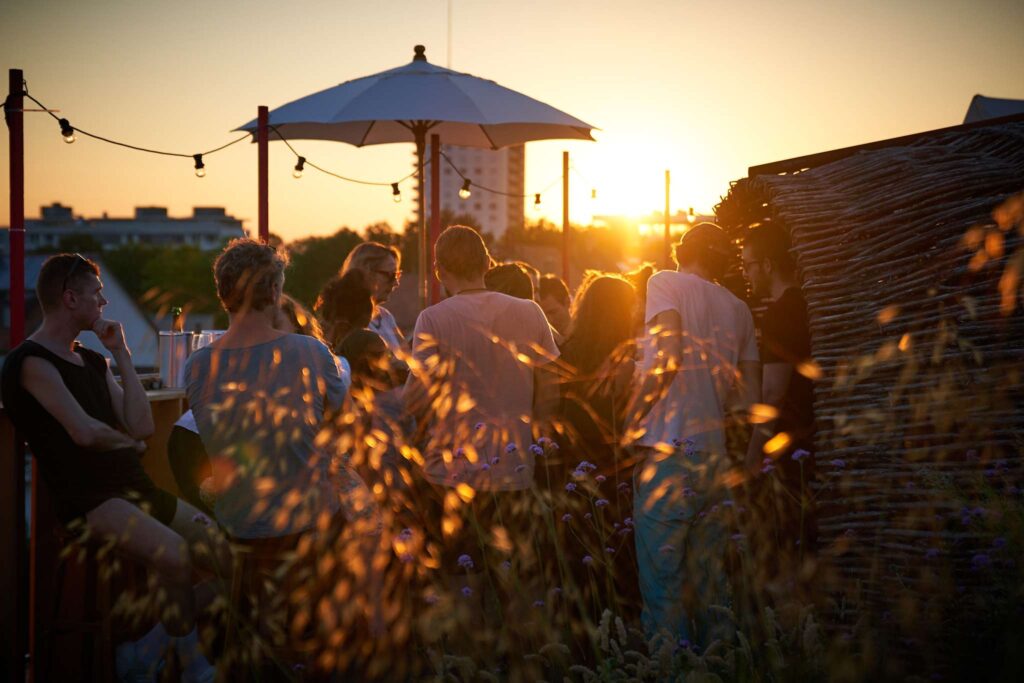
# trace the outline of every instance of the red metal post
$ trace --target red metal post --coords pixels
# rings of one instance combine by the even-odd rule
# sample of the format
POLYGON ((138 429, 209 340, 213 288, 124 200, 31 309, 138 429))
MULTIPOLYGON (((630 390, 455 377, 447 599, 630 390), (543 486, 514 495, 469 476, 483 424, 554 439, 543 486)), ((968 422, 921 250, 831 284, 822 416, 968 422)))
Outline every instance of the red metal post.
POLYGON ((269 241, 269 200, 268 195, 269 135, 269 111, 267 106, 258 106, 258 128, 257 133, 258 155, 258 228, 260 241, 265 243, 269 241))
POLYGON ((563 279, 568 287, 572 288, 570 281, 570 257, 571 229, 569 219, 569 151, 563 151, 563 237, 562 260, 562 273, 563 279))
MULTIPOLYGON (((0 641, 2 649, 0 660, 8 662, 10 680, 25 681, 24 670, 25 655, 29 647, 29 617, 35 586, 27 590, 26 569, 28 562, 24 513, 25 509, 25 461, 21 437, 16 434, 4 434, 4 441, 13 445, 2 458, 4 475, 0 476, 0 551, 7 559, 0 563, 0 590, 5 597, 0 602, 0 641)), ((9 347, 13 348, 23 340, 25 329, 24 246, 24 197, 23 72, 19 69, 9 69, 9 95, 4 112, 9 133, 10 225, 9 229, 10 281, 9 293, 10 328, 9 347)), ((33 470, 33 486, 37 479, 33 470)), ((37 533, 33 524, 32 534, 37 533)))
MULTIPOLYGON (((428 259, 432 259, 434 247, 441 230, 440 221, 441 208, 440 203, 440 135, 432 134, 430 139, 431 189, 430 198, 431 206, 430 229, 428 259)), ((431 283, 430 292, 430 304, 437 304, 440 300, 440 281, 428 274, 431 283)))

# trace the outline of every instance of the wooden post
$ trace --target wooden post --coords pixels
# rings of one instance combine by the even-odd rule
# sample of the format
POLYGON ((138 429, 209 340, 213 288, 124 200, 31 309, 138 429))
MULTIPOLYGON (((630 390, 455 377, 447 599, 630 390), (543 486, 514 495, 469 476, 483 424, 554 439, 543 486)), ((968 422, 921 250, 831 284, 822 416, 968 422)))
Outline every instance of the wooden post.
MULTIPOLYGON (((12 448, 3 447, 2 466, 0 477, 0 552, 6 559, 0 563, 0 590, 4 596, 0 610, 0 667, 8 680, 24 681, 25 654, 29 648, 29 618, 32 602, 26 579, 26 567, 29 561, 25 539, 25 463, 21 437, 12 431, 0 434, 4 444, 10 444, 12 448)), ((9 229, 10 279, 9 293, 10 327, 9 347, 13 348, 24 339, 25 294, 24 281, 24 183, 23 72, 19 69, 9 69, 9 95, 4 112, 9 134, 10 225, 9 229)))
MULTIPOLYGON (((430 140, 431 156, 430 160, 431 168, 431 187, 430 198, 431 204, 430 233, 428 259, 428 263, 432 263, 434 246, 439 236, 441 230, 440 219, 441 212, 440 187, 440 136, 432 133, 430 140)), ((440 283, 430 272, 427 276, 430 281, 430 304, 437 304, 440 300, 440 283)))
POLYGON ((260 241, 267 243, 269 239, 269 199, 268 195, 269 137, 269 111, 267 106, 258 106, 258 127, 257 132, 258 158, 258 232, 260 241))
POLYGON ((569 218, 569 151, 563 151, 563 220, 562 278, 571 291, 572 286, 570 283, 570 258, 571 230, 569 218))
POLYGON ((663 253, 665 268, 672 269, 671 246, 671 227, 670 204, 670 170, 665 169, 665 193, 663 253))

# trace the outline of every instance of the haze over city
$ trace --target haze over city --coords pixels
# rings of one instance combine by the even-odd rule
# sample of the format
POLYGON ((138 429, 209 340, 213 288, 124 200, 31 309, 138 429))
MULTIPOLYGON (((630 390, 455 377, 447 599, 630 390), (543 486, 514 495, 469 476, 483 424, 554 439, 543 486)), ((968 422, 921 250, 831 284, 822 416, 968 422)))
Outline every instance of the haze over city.
MULTIPOLYGON (((561 150, 570 150, 573 166, 571 220, 586 225, 594 214, 647 214, 663 207, 663 171, 673 171, 672 207, 709 213, 733 180, 745 176, 749 165, 960 123, 973 94, 1024 98, 1024 44, 1020 40, 1024 4, 1010 0, 968 3, 951 1, 828 3, 798 1, 717 3, 644 0, 632 3, 583 1, 495 3, 452 2, 449 46, 449 3, 443 0, 386 2, 222 3, 35 2, 12 0, 4 7, 0 63, 24 69, 30 92, 81 129, 137 145, 189 154, 218 146, 238 136, 230 130, 254 118, 258 104, 274 107, 338 83, 409 62, 414 44, 425 44, 429 61, 465 72, 487 78, 555 106, 600 128, 596 142, 547 141, 527 144, 526 194, 538 193, 560 177, 561 150)), ((59 200, 84 216, 130 216, 135 205, 168 206, 172 215, 189 215, 192 206, 223 205, 253 230, 256 216, 256 149, 244 143, 207 158, 207 177, 195 178, 190 160, 147 155, 81 137, 74 145, 63 144, 55 121, 38 113, 26 116, 26 212, 35 217, 40 206, 59 200)), ((403 183, 403 203, 392 203, 390 189, 345 183, 312 171, 293 180, 294 157, 280 142, 271 142, 270 229, 288 240, 386 221, 399 231, 412 214, 413 180, 403 183)), ((360 148, 338 143, 298 141, 297 150, 318 165, 355 178, 392 182, 412 172, 413 145, 397 144, 360 148)), ((560 223, 561 199, 557 182, 544 195, 539 212, 527 201, 527 221, 545 217, 560 223)), ((0 198, 1 223, 6 224, 10 205, 6 193, 0 198)), ((0 135, 0 155, 7 155, 7 137, 0 135)))

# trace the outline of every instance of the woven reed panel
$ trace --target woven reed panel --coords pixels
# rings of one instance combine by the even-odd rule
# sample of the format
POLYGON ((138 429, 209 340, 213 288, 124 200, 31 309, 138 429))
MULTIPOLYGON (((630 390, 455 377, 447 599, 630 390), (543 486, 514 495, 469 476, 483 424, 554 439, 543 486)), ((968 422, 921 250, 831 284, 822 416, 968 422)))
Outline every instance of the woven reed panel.
POLYGON ((748 228, 759 223, 780 223, 790 235, 809 309, 813 354, 823 373, 815 386, 822 556, 831 571, 830 589, 855 608, 856 617, 888 625, 911 651, 970 594, 993 583, 996 571, 1013 568, 999 553, 1000 509, 1019 494, 1024 415, 1020 373, 1024 349, 1024 315, 1001 313, 998 284, 1007 256, 1021 245, 1017 231, 1000 231, 992 222, 992 211, 1024 188, 1024 123, 1017 122, 919 139, 910 145, 863 152, 822 166, 787 175, 763 175, 734 182, 716 211, 719 222, 739 244, 748 228), (964 236, 976 225, 1002 243, 985 265, 971 268, 976 250, 965 245, 964 236))

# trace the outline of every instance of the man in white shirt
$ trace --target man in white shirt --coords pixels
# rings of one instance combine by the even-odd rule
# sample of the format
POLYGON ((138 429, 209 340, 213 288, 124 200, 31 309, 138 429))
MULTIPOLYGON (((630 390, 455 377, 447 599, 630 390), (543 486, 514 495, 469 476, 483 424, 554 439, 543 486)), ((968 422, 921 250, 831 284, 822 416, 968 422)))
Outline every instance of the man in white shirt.
POLYGON ((678 271, 662 271, 649 278, 646 302, 647 349, 641 366, 643 381, 636 400, 637 430, 632 434, 640 457, 635 476, 634 512, 640 584, 644 600, 643 623, 649 635, 664 629, 677 638, 707 640, 706 608, 727 599, 722 561, 728 535, 723 518, 731 501, 727 492, 730 472, 726 459, 724 426, 729 407, 735 403, 746 409, 760 400, 760 363, 752 317, 746 305, 717 282, 724 274, 733 250, 721 228, 705 222, 689 230, 674 249, 678 271))
MULTIPOLYGON (((479 491, 512 492, 528 490, 533 479, 534 456, 531 450, 535 428, 552 402, 553 382, 546 381, 549 363, 559 355, 543 312, 535 302, 487 290, 483 279, 492 259, 478 233, 469 227, 451 226, 438 237, 435 248, 435 273, 450 296, 420 313, 413 334, 413 362, 405 393, 407 407, 415 414, 426 438, 422 448, 425 478, 442 492, 455 489, 464 500, 479 491)), ((485 526, 488 512, 481 509, 483 498, 493 500, 504 496, 489 495, 472 503, 478 520, 485 526)), ((445 543, 453 553, 458 537, 445 543)), ((458 556, 469 552, 460 546, 458 556)))

